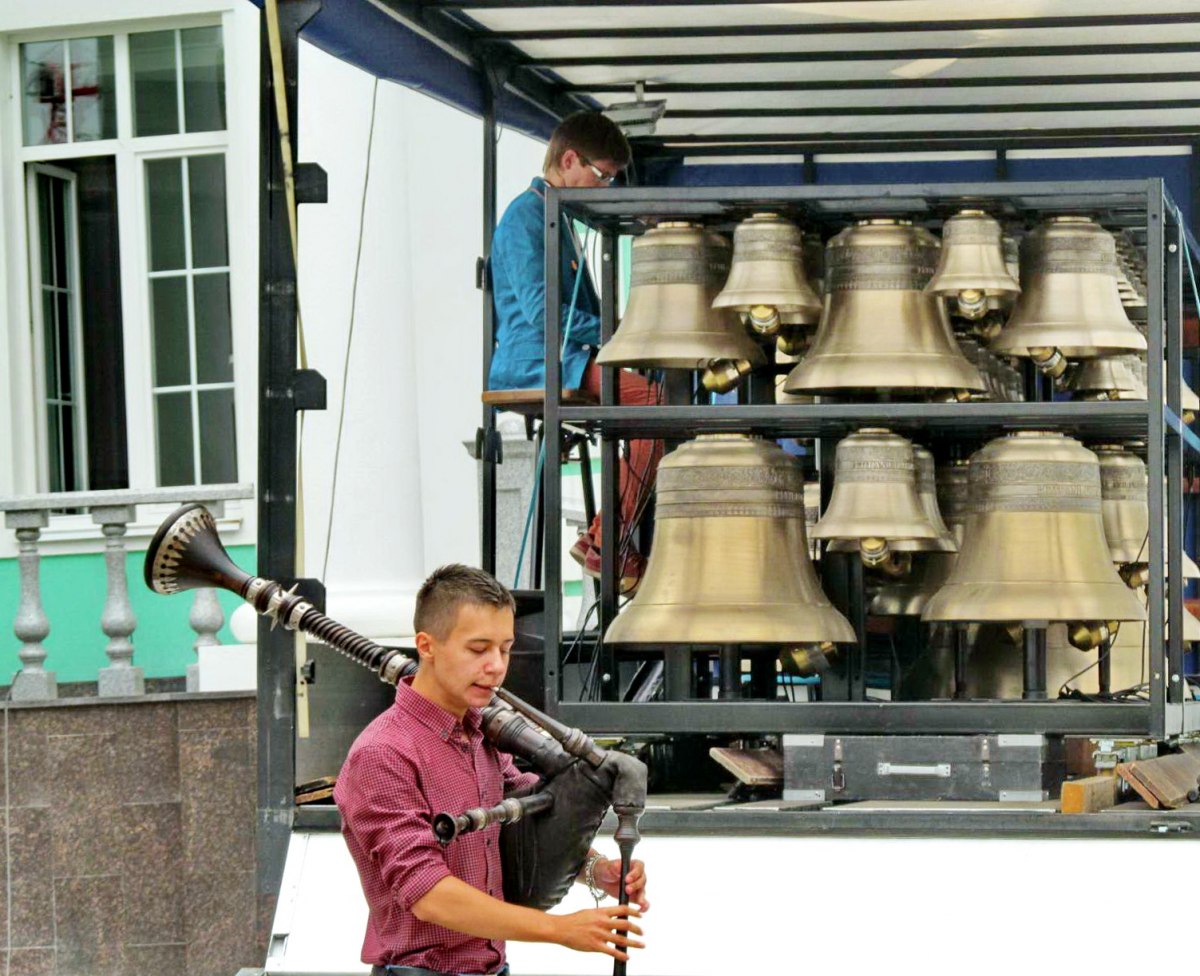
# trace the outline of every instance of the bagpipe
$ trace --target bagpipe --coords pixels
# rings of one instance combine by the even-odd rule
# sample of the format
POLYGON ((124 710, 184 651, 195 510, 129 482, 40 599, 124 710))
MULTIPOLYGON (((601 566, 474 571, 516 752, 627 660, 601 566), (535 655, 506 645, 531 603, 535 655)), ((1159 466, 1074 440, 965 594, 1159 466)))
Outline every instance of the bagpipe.
MULTIPOLYGON (((499 823, 505 901, 545 910, 559 904, 579 873, 609 807, 618 819, 614 836, 621 858, 620 904, 628 904, 624 880, 640 837, 638 822, 646 804, 647 772, 645 765, 630 755, 601 748, 582 731, 563 724, 499 687, 483 713, 483 733, 496 748, 526 760, 543 778, 533 793, 507 797, 498 806, 436 815, 431 826, 440 843, 448 844, 460 834, 499 823)), ((383 682, 394 685, 417 670, 417 663, 398 649, 380 646, 324 615, 300 596, 276 582, 244 572, 233 563, 221 543, 212 514, 202 505, 187 505, 176 510, 160 526, 149 547, 144 566, 145 584, 157 593, 170 594, 197 588, 222 588, 237 594, 277 625, 309 635, 374 672, 383 682)), ((613 971, 624 971, 619 962, 613 971)))

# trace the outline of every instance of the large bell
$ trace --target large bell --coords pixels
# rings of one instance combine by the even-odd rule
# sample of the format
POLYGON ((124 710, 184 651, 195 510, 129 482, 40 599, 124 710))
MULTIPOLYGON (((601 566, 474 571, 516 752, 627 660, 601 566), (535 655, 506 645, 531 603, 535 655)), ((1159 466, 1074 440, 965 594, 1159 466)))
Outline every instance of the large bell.
POLYGON ((830 551, 859 551, 866 565, 884 565, 894 553, 918 550, 944 551, 947 545, 955 547, 943 524, 940 529, 932 523, 918 491, 914 450, 910 441, 886 429, 864 428, 840 441, 836 449, 834 483, 828 507, 812 533, 814 538, 832 540, 830 551))
POLYGON ((1098 445, 1092 448, 1099 462, 1101 486, 1101 513, 1105 536, 1113 561, 1121 567, 1149 564, 1148 545, 1149 514, 1148 507, 1148 474, 1144 462, 1136 455, 1119 445, 1098 445))
POLYGON ((786 380, 785 389, 794 393, 809 392, 834 394, 895 392, 916 396, 939 391, 962 395, 987 389, 977 369, 964 358, 955 343, 942 302, 923 290, 936 268, 939 244, 931 234, 908 223, 890 219, 863 221, 838 233, 827 245, 825 312, 810 350, 786 380))
POLYGON ((656 519, 652 550, 638 593, 607 630, 604 642, 622 644, 806 644, 857 640, 852 626, 825 598, 807 553, 803 470, 798 462, 772 442, 737 434, 709 434, 683 444, 660 462, 656 482, 656 519))
POLYGON ((1096 456, 1074 440, 1056 432, 1020 432, 991 441, 972 456, 969 464, 971 501, 960 552, 950 579, 926 606, 921 619, 932 621, 1094 621, 1146 619, 1143 607, 1116 572, 1106 543, 1102 518, 1099 466, 1096 456))
MULTIPOLYGON (((955 552, 942 551, 917 554, 911 575, 906 579, 888 582, 879 588, 869 606, 869 613, 878 616, 919 616, 928 601, 948 579, 957 557, 955 552)), ((939 516, 955 541, 956 546, 961 544, 968 505, 968 466, 966 461, 955 461, 936 470, 936 496, 934 500, 939 516)))
POLYGON ((1009 273, 1004 260, 1000 223, 980 209, 966 209, 946 220, 943 226, 941 255, 938 268, 925 290, 950 301, 950 312, 970 321, 982 320, 990 311, 988 299, 997 299, 992 305, 1000 306, 1020 292, 1020 285, 1009 273))
POLYGON ((1146 341, 1129 320, 1120 302, 1116 281, 1115 243, 1112 235, 1086 216, 1062 216, 1051 218, 1026 235, 1021 246, 1021 294, 1007 324, 991 344, 993 352, 1032 358, 1042 369, 1060 376, 1066 361, 1147 349, 1146 341))
POLYGON ((714 307, 738 311, 754 331, 762 335, 776 335, 784 323, 791 329, 805 325, 814 325, 819 321, 822 304, 806 279, 803 263, 801 232, 795 224, 775 214, 756 213, 735 228, 732 265, 723 289, 713 302, 714 307))
POLYGON ((690 223, 668 222, 651 229, 633 242, 630 292, 625 314, 616 333, 601 349, 596 359, 601 365, 672 369, 706 370, 705 383, 712 388, 728 388, 753 367, 766 364, 764 351, 746 332, 732 312, 712 308, 712 299, 721 282, 727 256, 703 229, 690 223))

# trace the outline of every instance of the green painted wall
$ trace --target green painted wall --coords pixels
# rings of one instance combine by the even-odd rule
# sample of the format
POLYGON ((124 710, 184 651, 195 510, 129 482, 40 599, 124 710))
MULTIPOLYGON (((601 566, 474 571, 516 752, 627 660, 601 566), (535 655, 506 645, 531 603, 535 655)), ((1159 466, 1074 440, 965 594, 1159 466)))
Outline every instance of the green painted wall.
MULTIPOLYGON (((96 681, 98 670, 108 664, 104 649, 107 639, 99 625, 106 596, 106 575, 103 554, 44 556, 40 562, 42 602, 51 627, 44 645, 48 653, 46 669, 56 672, 59 682, 96 681)), ((192 646, 196 636, 187 622, 193 595, 184 593, 168 597, 153 593, 143 584, 144 551, 127 552, 126 567, 130 600, 138 623, 133 635, 134 664, 143 668, 146 677, 183 677, 187 664, 197 661, 192 646)), ((16 559, 0 559, 0 685, 8 685, 21 664, 18 655, 20 641, 11 633, 19 598, 19 573, 16 559)), ((243 601, 231 592, 219 591, 219 598, 227 619, 218 637, 223 644, 236 642, 228 626, 229 616, 243 601)), ((234 546, 228 553, 242 569, 253 572, 256 565, 256 546, 234 546)))

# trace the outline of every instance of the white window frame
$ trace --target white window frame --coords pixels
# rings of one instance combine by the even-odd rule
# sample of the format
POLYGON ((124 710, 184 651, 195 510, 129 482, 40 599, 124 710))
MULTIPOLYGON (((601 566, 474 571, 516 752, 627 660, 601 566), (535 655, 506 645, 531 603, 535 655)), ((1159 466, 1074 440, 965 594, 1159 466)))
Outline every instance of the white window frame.
MULTIPOLYGON (((155 0, 131 0, 125 10, 130 18, 0 34, 0 79, 7 77, 11 98, 0 100, 0 230, 7 224, 7 243, 0 241, 0 317, 8 317, 9 373, 0 364, 0 387, 8 380, 12 394, 0 404, 0 421, 8 427, 11 466, 0 494, 34 494, 45 481, 41 461, 46 451, 46 436, 34 424, 38 406, 34 386, 29 238, 25 197, 28 165, 70 158, 112 154, 116 164, 127 423, 126 428, 130 487, 146 488, 158 485, 153 405, 151 328, 149 319, 147 214, 143 192, 144 160, 157 157, 222 152, 225 158, 238 478, 252 482, 257 474, 259 74, 259 10, 241 0, 188 0, 184 14, 166 17, 155 0), (128 33, 222 26, 226 101, 226 127, 224 131, 134 137, 128 33), (25 147, 20 88, 20 45, 24 43, 112 35, 118 128, 116 139, 25 147)), ((56 515, 41 536, 45 552, 91 552, 100 534, 87 515, 56 515)), ((255 543, 254 503, 226 504, 227 545, 255 543)), ((127 536, 132 540, 151 535, 171 506, 141 506, 127 536)), ((0 533, 0 559, 15 553, 10 534, 0 533)), ((5 341, 5 327, 0 320, 0 345, 5 341)))
POLYGON ((76 433, 74 459, 80 482, 78 490, 86 490, 88 486, 87 424, 84 358, 86 351, 83 345, 79 258, 77 233, 78 225, 77 175, 72 171, 42 163, 32 163, 27 167, 26 193, 30 270, 32 341, 36 363, 42 367, 32 372, 37 408, 35 415, 38 442, 44 447, 39 452, 39 486, 48 489, 50 474, 47 409, 50 399, 45 380, 45 325, 41 293, 44 289, 40 265, 41 257, 37 183, 39 175, 61 180, 69 184, 66 196, 69 211, 64 223, 68 237, 66 244, 66 267, 71 325, 73 403, 69 404, 75 415, 76 433))

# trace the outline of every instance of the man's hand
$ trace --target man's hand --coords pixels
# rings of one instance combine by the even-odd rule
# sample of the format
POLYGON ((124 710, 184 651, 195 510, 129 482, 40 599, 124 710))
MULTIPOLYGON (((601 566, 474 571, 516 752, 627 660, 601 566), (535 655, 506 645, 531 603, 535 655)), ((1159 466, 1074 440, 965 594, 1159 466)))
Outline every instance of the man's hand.
MULTIPOLYGON (((620 870, 621 864, 620 860, 603 857, 595 864, 594 875, 596 885, 615 899, 619 894, 620 870)), ((645 895, 646 877, 644 862, 635 859, 631 863, 630 870, 626 876, 626 890, 630 902, 636 904, 643 913, 649 909, 649 903, 645 895)))
POLYGON ((641 935, 642 931, 633 920, 641 916, 634 906, 614 905, 585 910, 562 916, 548 916, 555 920, 558 937, 554 941, 566 947, 579 951, 604 953, 622 961, 628 961, 628 954, 623 948, 644 948, 644 943, 634 940, 630 935, 641 935))

